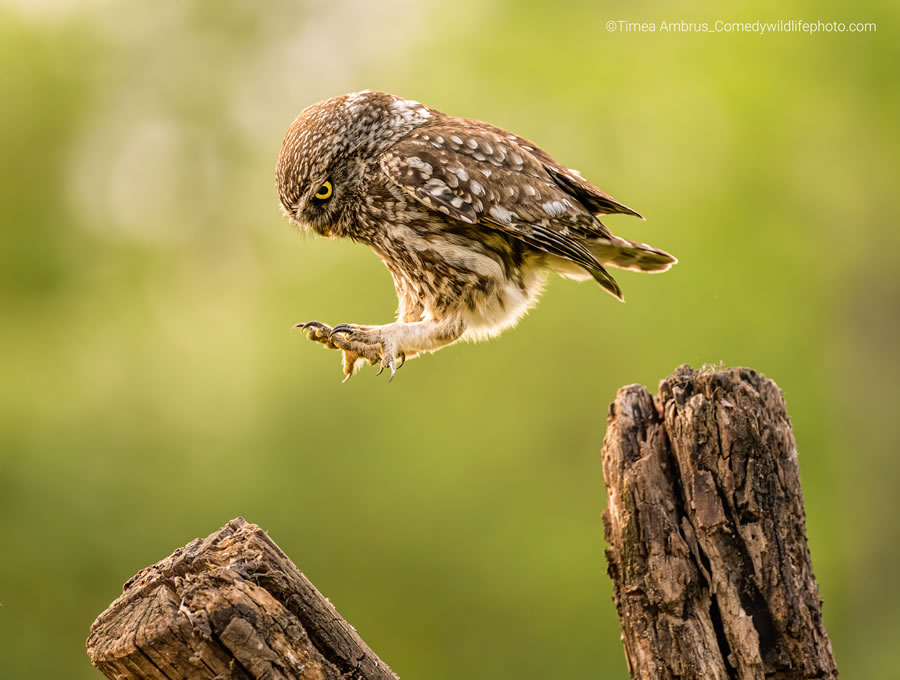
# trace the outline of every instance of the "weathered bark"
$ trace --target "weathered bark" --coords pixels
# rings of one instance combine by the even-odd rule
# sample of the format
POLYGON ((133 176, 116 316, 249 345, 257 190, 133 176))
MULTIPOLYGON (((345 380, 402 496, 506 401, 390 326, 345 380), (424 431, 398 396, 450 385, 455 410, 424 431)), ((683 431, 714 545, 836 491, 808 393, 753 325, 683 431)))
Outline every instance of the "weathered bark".
POLYGON ((825 626, 806 539, 804 511, 795 443, 781 392, 774 383, 750 368, 695 372, 685 365, 660 383, 659 395, 652 397, 642 385, 621 387, 611 407, 603 450, 603 468, 610 502, 604 518, 609 573, 613 581, 628 665, 633 679, 830 679, 838 676, 825 626))
POLYGON ((123 594, 93 623, 86 647, 92 663, 111 679, 246 679, 250 678, 316 680, 397 680, 397 676, 369 649, 352 628, 260 528, 238 518, 205 539, 196 539, 157 564, 144 569, 124 585, 123 594))

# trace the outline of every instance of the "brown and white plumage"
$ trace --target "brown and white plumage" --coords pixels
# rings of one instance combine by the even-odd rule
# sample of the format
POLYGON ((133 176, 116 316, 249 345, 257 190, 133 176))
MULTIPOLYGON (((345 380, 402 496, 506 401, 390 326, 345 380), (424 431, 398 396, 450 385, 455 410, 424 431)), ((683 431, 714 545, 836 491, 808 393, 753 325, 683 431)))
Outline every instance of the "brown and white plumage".
POLYGON ((365 361, 395 370, 400 360, 445 346, 459 339, 489 337, 514 324, 537 299, 547 269, 575 279, 593 278, 605 289, 621 300, 621 289, 603 265, 640 271, 666 271, 676 260, 666 252, 612 235, 596 216, 611 213, 640 215, 557 162, 530 141, 486 123, 449 116, 420 104, 384 93, 364 91, 323 101, 302 111, 285 136, 276 172, 281 206, 290 220, 325 236, 350 238, 368 244, 384 261, 393 278, 400 303, 397 322, 383 326, 338 325, 332 328, 316 321, 300 324, 312 339, 343 350, 345 374, 365 361))

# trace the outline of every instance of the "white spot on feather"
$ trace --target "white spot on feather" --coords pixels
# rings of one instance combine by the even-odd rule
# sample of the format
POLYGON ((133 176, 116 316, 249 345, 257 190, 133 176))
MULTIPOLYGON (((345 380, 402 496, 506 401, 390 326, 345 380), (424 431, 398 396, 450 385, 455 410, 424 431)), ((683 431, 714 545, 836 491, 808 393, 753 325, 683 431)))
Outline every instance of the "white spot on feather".
POLYGON ((428 163, 423 161, 418 156, 413 156, 406 159, 406 163, 409 167, 417 169, 424 175, 431 175, 433 171, 433 167, 428 163))
POLYGON ((543 210, 551 217, 556 217, 566 212, 566 207, 562 202, 554 200, 543 203, 542 206, 543 210))
POLYGON ((446 183, 440 179, 436 178, 431 178, 425 183, 424 187, 427 192, 432 193, 440 193, 448 190, 448 188, 446 183))
POLYGON ((514 213, 499 205, 490 206, 489 213, 495 220, 506 225, 510 223, 514 213))

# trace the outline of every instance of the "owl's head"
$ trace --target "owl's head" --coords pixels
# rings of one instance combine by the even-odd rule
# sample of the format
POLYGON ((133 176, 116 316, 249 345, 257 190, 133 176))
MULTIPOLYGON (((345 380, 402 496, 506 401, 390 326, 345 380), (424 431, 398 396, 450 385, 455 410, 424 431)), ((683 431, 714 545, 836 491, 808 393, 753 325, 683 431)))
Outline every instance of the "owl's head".
POLYGON ((364 91, 331 98, 312 105, 302 111, 287 131, 281 150, 276 170, 276 180, 282 210, 291 221, 323 235, 339 235, 341 222, 353 214, 354 207, 364 194, 368 172, 375 168, 382 152, 430 117, 430 111, 421 104, 381 92, 364 91))

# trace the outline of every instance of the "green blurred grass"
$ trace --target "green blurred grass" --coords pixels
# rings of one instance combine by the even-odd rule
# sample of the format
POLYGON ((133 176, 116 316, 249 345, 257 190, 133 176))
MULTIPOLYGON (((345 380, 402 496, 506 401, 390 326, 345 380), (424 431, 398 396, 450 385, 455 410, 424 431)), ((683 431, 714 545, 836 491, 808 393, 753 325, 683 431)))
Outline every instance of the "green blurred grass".
POLYGON ((900 592, 893 576, 900 536, 891 499, 898 475, 895 383, 898 379, 898 114, 896 10, 882 5, 741 4, 726 11, 701 2, 677 14, 666 5, 612 6, 463 2, 453 9, 396 0, 385 9, 276 3, 261 11, 239 2, 150 7, 138 3, 0 7, 0 146, 0 188, 5 224, 0 235, 0 372, 0 503, 7 543, 0 564, 0 654, 8 677, 97 677, 82 651, 89 624, 135 571, 239 514, 263 526, 382 656, 404 677, 627 677, 605 567, 600 517, 605 501, 599 456, 607 406, 622 383, 654 384, 680 363, 749 364, 784 388, 800 451, 811 549, 839 666, 846 677, 893 678, 900 592), (272 174, 282 134, 299 109, 319 98, 366 87, 397 92, 456 114, 489 120, 530 137, 649 219, 609 218, 613 230, 675 252, 681 263, 664 277, 619 276, 629 303, 622 306, 591 285, 552 280, 540 305, 513 331, 492 342, 455 347, 409 364, 389 387, 369 369, 342 386, 337 358, 288 331, 296 320, 386 322, 395 305, 389 278, 375 256, 356 245, 299 236, 278 215, 272 174), (878 33, 865 35, 661 35, 606 33, 606 20, 797 18, 878 21, 878 33))

